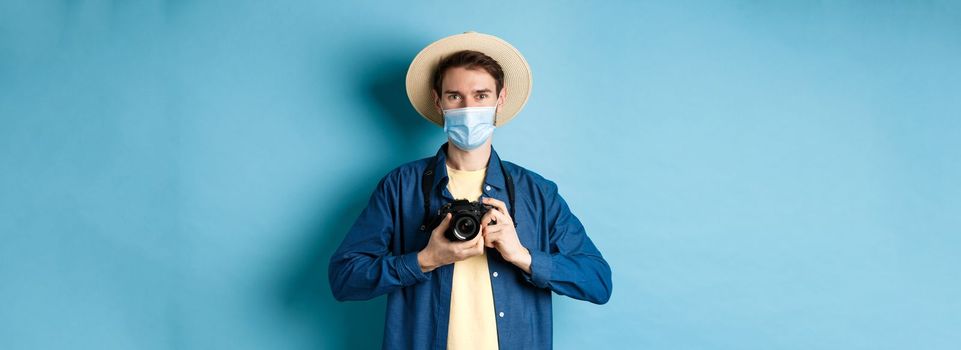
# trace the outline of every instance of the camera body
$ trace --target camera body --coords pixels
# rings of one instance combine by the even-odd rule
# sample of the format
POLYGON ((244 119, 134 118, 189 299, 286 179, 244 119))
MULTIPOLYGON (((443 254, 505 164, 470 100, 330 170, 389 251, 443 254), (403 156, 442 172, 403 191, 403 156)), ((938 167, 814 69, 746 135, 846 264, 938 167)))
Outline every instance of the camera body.
MULTIPOLYGON (((438 226, 448 212, 452 214, 449 227, 444 233, 445 237, 451 241, 468 241, 476 237, 480 232, 482 218, 493 206, 475 201, 469 201, 466 199, 459 199, 443 205, 439 210, 433 222, 430 226, 432 230, 438 226)), ((492 224, 497 224, 492 218, 492 224)))

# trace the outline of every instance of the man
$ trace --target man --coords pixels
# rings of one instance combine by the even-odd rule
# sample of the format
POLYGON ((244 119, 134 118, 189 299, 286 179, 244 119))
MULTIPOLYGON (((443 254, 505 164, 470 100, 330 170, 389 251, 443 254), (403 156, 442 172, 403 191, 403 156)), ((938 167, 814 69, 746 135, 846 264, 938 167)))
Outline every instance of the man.
POLYGON ((584 228, 558 192, 556 184, 521 166, 501 160, 491 145, 493 130, 511 120, 526 102, 532 82, 528 64, 516 49, 501 39, 485 34, 469 32, 441 39, 425 48, 415 57, 407 76, 408 97, 421 115, 444 128, 449 140, 433 156, 404 164, 389 172, 378 184, 367 205, 330 260, 329 275, 331 287, 336 300, 367 300, 386 293, 388 297, 383 349, 547 349, 552 347, 552 321, 551 292, 602 305, 609 300, 612 288, 610 267, 587 235, 584 228), (452 215, 437 215, 442 206, 457 199, 480 201, 493 207, 482 216, 477 236, 465 241, 445 237, 452 215))

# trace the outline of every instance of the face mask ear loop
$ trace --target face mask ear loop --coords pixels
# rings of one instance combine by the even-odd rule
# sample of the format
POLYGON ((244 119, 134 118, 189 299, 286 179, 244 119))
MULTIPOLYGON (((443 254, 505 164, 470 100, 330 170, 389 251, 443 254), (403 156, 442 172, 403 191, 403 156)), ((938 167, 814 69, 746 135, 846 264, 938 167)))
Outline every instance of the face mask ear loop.
POLYGON ((494 124, 495 128, 499 126, 499 120, 500 114, 498 113, 499 109, 499 105, 497 104, 495 104, 495 117, 494 124))

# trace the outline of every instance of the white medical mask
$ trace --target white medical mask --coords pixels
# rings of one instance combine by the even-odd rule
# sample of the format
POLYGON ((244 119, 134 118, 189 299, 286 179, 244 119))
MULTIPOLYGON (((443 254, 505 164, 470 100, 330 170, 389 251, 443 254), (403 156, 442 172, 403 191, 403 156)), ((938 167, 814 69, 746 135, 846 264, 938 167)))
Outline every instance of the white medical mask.
POLYGON ((459 148, 466 151, 472 150, 484 144, 491 135, 495 127, 494 125, 496 106, 489 107, 469 107, 443 110, 444 120, 444 130, 454 144, 459 148))

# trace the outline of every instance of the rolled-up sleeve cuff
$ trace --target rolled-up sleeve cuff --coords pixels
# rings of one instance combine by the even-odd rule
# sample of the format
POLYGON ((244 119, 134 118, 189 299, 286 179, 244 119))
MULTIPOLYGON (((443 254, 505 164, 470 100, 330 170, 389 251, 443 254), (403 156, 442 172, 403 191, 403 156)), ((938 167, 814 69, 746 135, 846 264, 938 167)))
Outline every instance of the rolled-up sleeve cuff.
POLYGON ((399 259, 401 268, 398 269, 398 273, 402 283, 406 286, 412 285, 429 279, 431 277, 423 272, 420 267, 417 258, 417 252, 412 252, 400 256, 399 259))
POLYGON ((548 253, 540 251, 536 251, 530 250, 531 258, 531 274, 523 274, 526 280, 538 287, 543 288, 548 288, 552 270, 552 264, 551 255, 548 253))

